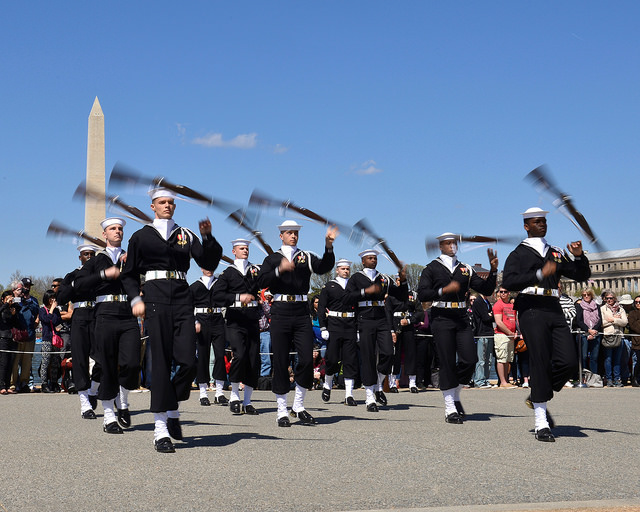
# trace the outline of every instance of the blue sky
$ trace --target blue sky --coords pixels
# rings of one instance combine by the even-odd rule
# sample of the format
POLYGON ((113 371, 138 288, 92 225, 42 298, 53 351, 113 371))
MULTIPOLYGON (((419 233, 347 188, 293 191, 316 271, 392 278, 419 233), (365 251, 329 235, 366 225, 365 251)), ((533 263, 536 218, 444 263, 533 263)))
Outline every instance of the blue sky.
MULTIPOLYGON (((550 200, 521 179, 536 166, 547 163, 561 189, 570 193, 608 250, 638 247, 640 236, 633 227, 640 139, 638 2, 429 2, 186 2, 4 2, 0 8, 0 70, 0 178, 5 199, 0 283, 6 284, 14 269, 31 276, 64 275, 78 263, 73 241, 44 237, 51 219, 82 228, 83 205, 70 200, 86 169, 87 118, 96 95, 105 113, 107 174, 117 161, 242 205, 255 187, 351 225, 364 216, 406 263, 426 263, 424 237, 447 231, 486 235, 522 235, 520 211, 534 205, 550 208, 550 200)), ((198 218, 209 215, 222 245, 243 233, 227 222, 220 212, 180 202, 176 222, 196 230, 198 218)), ((550 214, 548 240, 561 246, 581 236, 561 214, 550 214)), ((318 252, 322 251, 323 228, 305 223, 299 246, 318 252)), ((278 211, 261 216, 260 227, 272 245, 277 245, 278 211)), ((339 238, 335 246, 338 257, 354 258, 360 249, 339 238)), ((461 253, 464 262, 487 264, 483 248, 461 253)), ((148 197, 128 192, 121 197, 148 211, 148 197)), ((501 268, 511 247, 499 245, 501 268)), ((255 249, 251 258, 257 262, 263 256, 255 249)), ((392 271, 390 263, 381 262, 381 270, 392 271)))

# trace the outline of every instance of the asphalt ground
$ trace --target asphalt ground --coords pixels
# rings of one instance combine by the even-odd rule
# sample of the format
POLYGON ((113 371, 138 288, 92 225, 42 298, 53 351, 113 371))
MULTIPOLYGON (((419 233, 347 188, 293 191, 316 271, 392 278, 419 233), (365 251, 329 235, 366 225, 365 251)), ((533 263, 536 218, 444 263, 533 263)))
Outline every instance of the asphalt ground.
POLYGON ((130 394, 133 426, 121 436, 102 433, 102 410, 98 406, 98 420, 81 420, 78 397, 64 394, 0 396, 0 511, 184 510, 257 511, 375 510, 478 511, 598 510, 640 512, 640 388, 565 389, 548 404, 557 424, 555 444, 536 441, 533 434, 533 412, 525 406, 526 389, 464 389, 461 399, 469 417, 463 425, 445 424, 441 392, 434 390, 388 394, 389 406, 371 414, 364 408, 364 390, 356 390, 357 408, 342 405, 343 390, 333 390, 331 402, 323 403, 318 390, 307 393, 306 408, 318 419, 316 426, 302 426, 293 419, 291 428, 277 428, 274 395, 268 391, 255 391, 254 400, 260 416, 233 416, 225 406, 200 407, 196 391, 184 405, 181 416, 185 441, 176 443, 176 454, 160 454, 153 449, 153 416, 148 411, 149 393, 130 394))

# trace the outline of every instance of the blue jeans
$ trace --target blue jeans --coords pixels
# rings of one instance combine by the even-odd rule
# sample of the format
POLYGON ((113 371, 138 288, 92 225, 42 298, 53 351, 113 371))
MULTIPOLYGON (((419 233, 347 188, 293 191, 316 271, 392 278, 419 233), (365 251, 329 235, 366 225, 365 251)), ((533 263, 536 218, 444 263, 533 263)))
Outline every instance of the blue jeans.
POLYGON ((597 374, 598 372, 598 358, 602 335, 595 336, 594 339, 588 340, 586 335, 581 335, 582 337, 581 345, 582 351, 582 361, 583 369, 589 369, 592 373, 597 374), (589 365, 587 368, 587 357, 589 354, 589 365))
POLYGON ((476 342, 478 361, 475 368, 473 379, 475 388, 488 383, 491 367, 491 361, 493 353, 493 348, 494 342, 492 337, 484 337, 482 338, 478 338, 476 342))
POLYGON ((627 338, 623 338, 621 346, 622 347, 621 356, 621 364, 620 375, 623 382, 627 382, 630 376, 629 367, 629 360, 631 356, 631 342, 627 338))
POLYGON ((620 363, 622 352, 622 342, 618 347, 610 348, 602 347, 604 355, 604 362, 605 378, 610 381, 616 382, 621 380, 620 367, 620 363), (612 376, 612 368, 613 370, 613 379, 612 376))
POLYGON ((271 339, 269 331, 265 331, 260 333, 260 351, 261 365, 260 376, 270 376, 272 367, 270 354, 271 350, 271 339))

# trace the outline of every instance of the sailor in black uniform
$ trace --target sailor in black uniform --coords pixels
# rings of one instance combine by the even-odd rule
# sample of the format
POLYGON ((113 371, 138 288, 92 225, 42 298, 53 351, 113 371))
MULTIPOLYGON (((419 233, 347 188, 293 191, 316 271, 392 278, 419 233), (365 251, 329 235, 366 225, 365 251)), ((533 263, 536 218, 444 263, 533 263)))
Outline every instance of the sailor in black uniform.
MULTIPOLYGON (((330 399, 334 376, 339 370, 342 363, 345 386, 345 404, 349 406, 357 406, 353 393, 354 382, 358 374, 357 331, 355 309, 354 305, 360 297, 359 289, 350 294, 345 290, 349 279, 352 262, 341 258, 336 264, 336 274, 335 278, 326 283, 320 293, 318 309, 318 318, 322 337, 327 343, 325 355, 326 368, 325 373, 325 380, 322 392, 322 400, 328 403, 330 399)), ((377 287, 372 284, 369 288, 369 293, 375 292, 377 287)))
MULTIPOLYGON (((398 389, 395 383, 401 372, 402 366, 402 356, 404 352, 404 372, 409 376, 409 388, 411 393, 418 393, 416 380, 417 358, 417 344, 414 325, 420 323, 424 317, 424 312, 421 304, 417 299, 417 293, 410 290, 402 300, 392 296, 386 298, 386 309, 389 322, 393 327, 392 337, 394 344, 394 355, 392 372, 389 376, 389 384, 390 392, 397 393, 398 389)), ((399 280, 396 280, 396 286, 400 285, 399 280)))
POLYGON ((289 352, 292 347, 297 353, 297 364, 294 370, 295 378, 295 397, 290 414, 304 424, 315 424, 315 419, 304 408, 304 399, 307 389, 311 389, 313 382, 313 333, 309 306, 307 298, 312 273, 324 274, 330 271, 334 264, 333 243, 338 233, 336 228, 330 227, 325 234, 325 249, 322 259, 309 252, 299 250, 297 246, 300 225, 293 221, 288 220, 278 226, 283 244, 279 250, 265 258, 258 275, 259 288, 269 288, 274 297, 271 309, 271 323, 270 328, 273 356, 273 370, 272 391, 276 394, 277 406, 277 425, 283 427, 289 427, 287 396, 290 386, 288 367, 289 352))
POLYGON ((565 320, 559 299, 558 285, 562 275, 579 282, 586 281, 590 276, 589 262, 583 251, 581 241, 573 242, 567 245, 568 254, 558 247, 550 246, 544 238, 547 232, 546 211, 533 207, 523 213, 524 228, 529 236, 512 251, 505 262, 502 286, 511 291, 519 291, 514 304, 523 337, 526 341, 530 359, 530 379, 531 393, 526 405, 533 406, 535 418, 535 436, 539 441, 551 442, 556 441, 550 429, 554 426, 546 407, 554 392, 558 392, 577 371, 578 363, 575 341, 565 320))
POLYGON ((160 188, 150 190, 151 208, 155 215, 153 223, 145 226, 133 234, 129 242, 125 266, 121 277, 135 316, 144 317, 152 355, 153 378, 151 393, 151 410, 155 416, 154 444, 157 451, 167 453, 176 451, 170 438, 182 439, 182 432, 179 420, 178 403, 189 398, 191 385, 196 373, 196 338, 192 300, 186 278, 192 256, 200 267, 214 271, 222 255, 222 248, 211 233, 211 224, 208 219, 198 222, 202 241, 190 230, 176 225, 172 218, 175 211, 175 196, 171 191, 160 188), (174 361, 177 369, 171 380, 171 369, 174 361), (140 297, 141 274, 145 279, 140 297))
POLYGON ((445 407, 445 421, 449 423, 461 424, 465 413, 460 401, 460 390, 471 380, 477 360, 477 354, 472 330, 467 317, 467 306, 465 299, 469 289, 473 289, 485 295, 491 295, 496 287, 498 261, 496 253, 489 248, 487 252, 490 264, 489 276, 484 280, 474 272, 471 266, 458 261, 456 256, 458 235, 444 233, 438 237, 441 255, 423 269, 418 288, 418 298, 421 302, 432 301, 432 333, 440 363, 439 384, 444 397, 445 407))
POLYGON ((94 316, 95 294, 94 290, 79 291, 74 289, 73 283, 82 266, 91 259, 100 248, 90 244, 81 244, 78 248, 81 266, 66 275, 58 291, 57 299, 60 304, 66 304, 71 303, 72 314, 71 321, 71 355, 73 367, 73 380, 79 396, 81 409, 81 418, 86 419, 97 419, 94 411, 97 406, 99 384, 101 373, 101 366, 97 358, 97 353, 94 335, 94 316))
POLYGON ((104 413, 103 431, 110 434, 123 434, 122 427, 127 428, 131 426, 128 398, 129 391, 137 388, 139 379, 141 346, 140 331, 137 320, 133 315, 119 275, 127 257, 121 246, 126 220, 115 217, 111 217, 102 221, 103 234, 108 246, 99 252, 82 267, 74 282, 74 288, 81 291, 93 290, 95 294, 95 336, 102 373, 98 396, 102 402, 104 413))
POLYGON ((405 268, 399 272, 400 286, 396 286, 394 279, 387 275, 379 273, 376 269, 378 251, 374 249, 369 249, 359 253, 364 268, 351 276, 347 284, 346 291, 350 294, 356 292, 359 296, 357 304, 357 321, 359 342, 361 357, 361 372, 362 382, 365 387, 367 412, 378 412, 377 402, 384 406, 388 404, 383 389, 384 378, 391 372, 393 361, 393 343, 391 334, 392 328, 388 320, 385 309, 385 297, 389 295, 400 299, 407 296, 408 292, 405 268))
POLYGON ((212 291, 217 278, 212 271, 202 268, 202 276, 195 282, 190 285, 190 292, 193 300, 197 341, 197 370, 196 381, 199 387, 200 405, 205 406, 211 405, 207 392, 207 387, 211 379, 210 364, 211 347, 213 346, 214 355, 213 376, 216 388, 214 399, 215 404, 224 406, 229 403, 222 391, 226 380, 226 372, 224 356, 225 346, 224 319, 222 312, 223 308, 219 303, 214 303, 212 291))
POLYGON ((223 304, 226 308, 225 325, 226 325, 225 336, 233 353, 229 373, 229 379, 232 387, 229 404, 231 412, 235 414, 259 414, 251 402, 252 393, 257 384, 260 373, 260 329, 259 325, 260 309, 256 298, 259 292, 258 281, 259 266, 251 264, 248 259, 250 241, 245 239, 232 240, 232 252, 235 257, 234 262, 221 273, 213 288, 214 302, 223 304), (240 400, 239 391, 240 382, 244 384, 243 401, 240 400))

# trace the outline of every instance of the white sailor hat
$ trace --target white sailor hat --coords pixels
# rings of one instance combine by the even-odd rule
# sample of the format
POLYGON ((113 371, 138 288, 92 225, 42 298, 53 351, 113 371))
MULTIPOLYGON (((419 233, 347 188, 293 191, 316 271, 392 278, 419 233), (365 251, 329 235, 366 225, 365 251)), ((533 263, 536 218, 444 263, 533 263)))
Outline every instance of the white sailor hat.
POLYGON ((301 225, 292 220, 285 220, 283 223, 278 226, 278 228, 280 232, 287 231, 299 231, 302 227, 301 225))
POLYGON ((336 265, 336 268, 345 266, 350 267, 352 264, 352 262, 344 258, 337 260, 335 267, 336 265))
POLYGON ((446 232, 436 237, 437 240, 441 242, 447 240, 454 240, 458 241, 460 239, 460 235, 449 232, 446 232))
POLYGON ((372 249, 367 249, 363 251, 362 251, 357 255, 361 258, 363 258, 367 256, 376 256, 381 253, 377 249, 371 248, 372 249))
POLYGON ((166 188, 159 186, 153 186, 153 185, 149 187, 148 194, 151 198, 152 201, 160 197, 167 197, 172 199, 176 199, 176 194, 172 191, 166 188))
POLYGON ((112 225, 117 224, 118 224, 124 227, 126 224, 126 220, 123 219, 118 217, 108 217, 110 218, 105 218, 100 224, 104 231, 108 226, 112 225))
POLYGON ((246 239, 240 238, 236 239, 231 241, 232 247, 241 246, 249 246, 251 242, 251 241, 246 239))
POLYGON ((545 218, 546 216, 549 212, 537 207, 532 207, 523 212, 522 213, 523 219, 526 220, 526 219, 542 217, 545 218))
POLYGON ((86 251, 97 252, 101 249, 100 248, 92 244, 82 244, 78 246, 77 245, 77 250, 81 253, 86 251))

